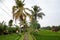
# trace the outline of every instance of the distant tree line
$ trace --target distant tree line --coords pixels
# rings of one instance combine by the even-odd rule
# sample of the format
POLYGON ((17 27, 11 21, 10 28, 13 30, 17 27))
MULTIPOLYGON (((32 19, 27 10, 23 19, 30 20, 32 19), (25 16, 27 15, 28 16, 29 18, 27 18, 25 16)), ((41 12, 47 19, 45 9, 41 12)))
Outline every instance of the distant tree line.
POLYGON ((55 31, 56 32, 60 30, 60 25, 56 26, 53 26, 41 27, 41 29, 50 30, 55 31))

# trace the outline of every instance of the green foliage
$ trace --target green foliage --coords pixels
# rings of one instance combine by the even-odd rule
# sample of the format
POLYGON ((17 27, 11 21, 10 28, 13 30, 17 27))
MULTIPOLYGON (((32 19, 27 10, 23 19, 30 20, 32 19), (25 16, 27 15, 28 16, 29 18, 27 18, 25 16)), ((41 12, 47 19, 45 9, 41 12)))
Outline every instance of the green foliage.
MULTIPOLYGON (((16 33, 16 30, 19 30, 19 26, 13 27, 9 27, 3 22, 1 23, 0 24, 0 34, 5 34, 12 33, 16 33)), ((12 23, 12 21, 11 19, 9 23, 12 23)))
POLYGON ((7 30, 8 28, 9 27, 5 24, 3 27, 4 27, 4 30, 7 30))
POLYGON ((16 30, 20 31, 19 30, 19 26, 16 25, 15 27, 8 27, 9 34, 10 33, 16 33, 16 30))
POLYGON ((34 29, 40 29, 40 24, 36 22, 38 21, 33 21, 30 23, 30 27, 32 27, 34 29))
POLYGON ((16 2, 17 6, 22 7, 24 6, 23 2, 20 0, 16 0, 16 2))
POLYGON ((15 25, 17 31, 18 29, 19 31, 19 26, 15 25))
POLYGON ((37 22, 37 17, 42 19, 44 15, 45 16, 46 15, 42 12, 40 12, 41 10, 42 9, 38 6, 36 5, 31 8, 33 8, 32 13, 32 20, 30 24, 30 28, 31 27, 35 29, 39 29, 40 28, 40 24, 38 23, 37 22))
POLYGON ((38 22, 34 21, 30 23, 30 27, 33 27, 31 28, 36 29, 37 25, 37 23, 38 22))
POLYGON ((33 10, 36 12, 38 12, 42 10, 39 6, 35 5, 34 7, 33 5, 33 10))
POLYGON ((8 29, 9 33, 13 33, 17 31, 16 30, 14 27, 9 27, 8 29))
POLYGON ((3 32, 3 26, 0 26, 0 36, 3 32))
POLYGON ((12 26, 13 20, 10 20, 9 22, 9 26, 12 26))
POLYGON ((21 37, 16 34, 9 34, 7 35, 0 35, 0 40, 19 40, 20 38, 21 37))
POLYGON ((1 23, 0 24, 0 34, 2 34, 6 32, 8 28, 8 26, 3 22, 1 23))
POLYGON ((37 17, 42 19, 44 15, 45 16, 46 15, 42 12, 39 11, 43 10, 38 6, 36 5, 31 8, 33 8, 32 13, 32 15, 35 21, 36 20, 37 22, 37 17))
POLYGON ((37 25, 37 29, 40 29, 41 26, 38 22, 37 25))

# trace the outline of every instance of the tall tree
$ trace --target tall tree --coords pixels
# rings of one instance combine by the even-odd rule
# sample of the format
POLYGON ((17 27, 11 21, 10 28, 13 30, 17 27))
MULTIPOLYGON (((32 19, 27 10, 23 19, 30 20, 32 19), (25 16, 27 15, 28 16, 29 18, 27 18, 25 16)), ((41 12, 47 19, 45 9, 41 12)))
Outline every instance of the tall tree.
POLYGON ((31 15, 24 10, 28 8, 24 8, 24 1, 26 0, 20 1, 22 0, 15 0, 16 4, 16 6, 13 6, 12 11, 13 9, 13 20, 15 18, 16 21, 18 18, 21 24, 19 25, 26 25, 26 16, 30 16, 31 15))
POLYGON ((45 16, 46 15, 42 12, 41 11, 42 9, 38 6, 36 5, 32 7, 33 9, 33 16, 35 20, 37 20, 37 16, 38 17, 42 19, 44 15, 45 16))
POLYGON ((42 19, 44 15, 45 16, 46 15, 42 12, 41 11, 42 9, 38 6, 36 5, 31 8, 34 10, 28 10, 31 11, 32 15, 32 16, 31 20, 32 18, 31 22, 31 26, 35 26, 34 27, 36 30, 38 25, 37 21, 37 17, 42 19))

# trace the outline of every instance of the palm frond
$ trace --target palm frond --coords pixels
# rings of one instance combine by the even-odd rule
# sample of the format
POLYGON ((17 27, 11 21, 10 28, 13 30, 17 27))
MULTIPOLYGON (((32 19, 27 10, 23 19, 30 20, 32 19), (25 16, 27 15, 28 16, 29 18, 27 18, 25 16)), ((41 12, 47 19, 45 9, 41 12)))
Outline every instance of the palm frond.
POLYGON ((26 15, 26 16, 30 16, 29 12, 28 14, 24 9, 24 11, 26 15))
POLYGON ((29 9, 30 8, 24 8, 30 11, 33 11, 29 9))
POLYGON ((31 12, 32 15, 34 15, 34 11, 29 9, 30 8, 24 8, 31 12))
POLYGON ((23 0, 23 4, 24 2, 26 0, 23 0))
POLYGON ((39 13, 44 16, 46 15, 42 12, 39 13))
POLYGON ((13 17, 16 19, 14 20, 18 19, 19 15, 18 17, 19 14, 15 13, 13 17))
POLYGON ((16 13, 15 13, 13 17, 15 17, 15 19, 17 19, 23 14, 19 12, 18 12, 16 13))
POLYGON ((17 10, 18 7, 17 6, 13 6, 12 9, 13 14, 15 10, 17 10))
POLYGON ((23 12, 23 19, 26 20, 26 16, 23 12))
POLYGON ((28 13, 25 11, 24 11, 27 17, 28 15, 30 19, 31 21, 32 19, 32 15, 28 13))
POLYGON ((14 18, 14 12, 16 11, 17 7, 18 6, 13 6, 12 10, 13 16, 13 20, 14 18))
POLYGON ((23 7, 24 5, 24 3, 20 0, 16 0, 16 5, 20 7, 23 7))
POLYGON ((46 15, 42 12, 41 12, 36 15, 42 19, 44 15, 45 16, 46 15))
POLYGON ((32 7, 35 12, 38 12, 42 10, 39 6, 36 5, 32 7))

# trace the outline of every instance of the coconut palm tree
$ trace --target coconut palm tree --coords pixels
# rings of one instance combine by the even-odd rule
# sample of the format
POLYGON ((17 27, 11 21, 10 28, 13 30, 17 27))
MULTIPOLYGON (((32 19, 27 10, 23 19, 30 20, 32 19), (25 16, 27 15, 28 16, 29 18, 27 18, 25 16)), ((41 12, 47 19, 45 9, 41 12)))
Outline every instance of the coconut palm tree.
POLYGON ((31 11, 32 15, 30 15, 30 16, 32 20, 36 20, 37 22, 37 17, 42 19, 44 15, 45 16, 46 15, 42 12, 41 11, 42 9, 38 6, 36 5, 32 7, 32 10, 28 9, 27 10, 31 11))
POLYGON ((41 11, 42 9, 38 6, 36 5, 32 7, 33 9, 33 14, 34 20, 37 20, 37 16, 38 17, 42 19, 44 15, 45 16, 46 15, 42 12, 41 11))
POLYGON ((42 20, 43 16, 44 16, 46 15, 42 12, 41 11, 42 9, 38 6, 36 5, 32 7, 32 10, 29 9, 27 10, 31 11, 32 15, 31 20, 31 27, 35 28, 36 30, 37 28, 38 24, 37 26, 38 22, 37 24, 37 18, 41 18, 42 20))
POLYGON ((24 1, 26 0, 20 1, 22 0, 15 0, 16 4, 16 6, 13 6, 12 10, 13 12, 13 19, 17 20, 18 18, 19 20, 21 24, 21 25, 25 25, 26 23, 26 16, 30 16, 31 15, 24 10, 29 8, 24 8, 24 1))
POLYGON ((26 0, 20 1, 22 0, 15 0, 16 2, 16 6, 13 6, 12 11, 13 9, 13 20, 15 17, 15 20, 19 19, 23 24, 22 20, 23 21, 27 20, 26 19, 27 14, 29 16, 31 15, 29 14, 24 10, 27 8, 24 8, 24 1, 26 0))

